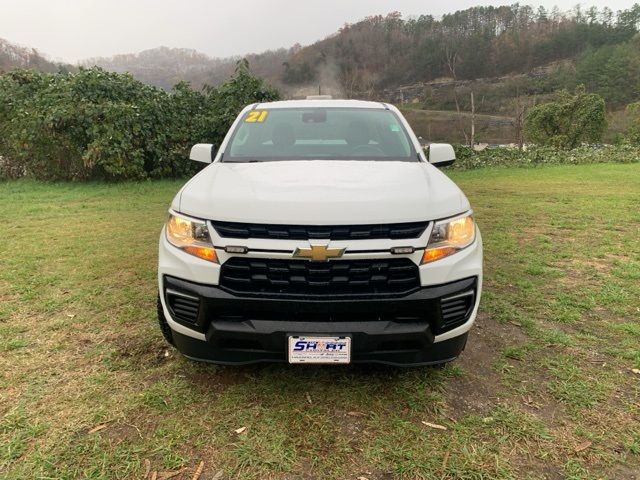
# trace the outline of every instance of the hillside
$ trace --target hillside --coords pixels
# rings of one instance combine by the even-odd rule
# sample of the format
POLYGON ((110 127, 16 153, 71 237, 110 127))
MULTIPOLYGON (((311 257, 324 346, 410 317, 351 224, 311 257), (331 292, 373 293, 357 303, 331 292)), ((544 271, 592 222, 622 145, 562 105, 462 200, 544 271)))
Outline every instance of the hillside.
POLYGON ((367 18, 353 25, 347 25, 334 35, 298 51, 290 59, 282 75, 282 82, 293 85, 316 80, 327 66, 336 68, 341 82, 347 94, 358 95, 395 86, 447 77, 457 80, 468 80, 524 73, 560 60, 577 59, 584 51, 629 42, 638 31, 640 23, 640 5, 616 14, 606 7, 600 11, 595 7, 584 13, 578 8, 572 12, 548 11, 541 7, 535 10, 531 7, 515 4, 510 6, 492 7, 474 7, 447 15, 440 19, 427 15, 405 20, 398 13, 367 18))
POLYGON ((72 66, 49 61, 39 52, 32 48, 23 47, 12 43, 7 40, 0 38, 0 72, 9 70, 13 68, 23 68, 32 69, 44 72, 57 72, 63 70, 68 70, 73 68, 72 66))
MULTIPOLYGON (((350 97, 398 100, 393 91, 403 86, 436 82, 443 78, 455 85, 476 80, 522 75, 554 65, 569 64, 569 69, 549 69, 543 74, 551 83, 524 86, 533 93, 543 93, 564 87, 573 87, 576 79, 587 84, 593 90, 601 89, 616 104, 623 105, 640 97, 640 50, 634 40, 640 26, 640 5, 615 13, 607 7, 583 11, 577 6, 571 13, 515 4, 501 7, 474 7, 437 18, 427 14, 405 20, 398 12, 383 16, 372 16, 354 24, 348 24, 332 35, 307 46, 297 46, 247 56, 252 71, 279 88, 288 96, 300 96, 319 91, 350 97), (611 77, 621 78, 616 84, 611 84, 611 77)), ((98 65, 114 71, 128 71, 143 81, 166 88, 178 80, 188 80, 196 87, 206 84, 217 85, 231 74, 238 58, 214 59, 195 51, 162 47, 135 54, 87 60, 84 65, 98 65)), ((450 108, 450 103, 435 108, 450 108)))
POLYGON ((233 63, 229 60, 215 59, 195 50, 178 48, 159 47, 134 54, 122 54, 106 58, 98 57, 86 60, 81 63, 86 66, 96 65, 111 71, 120 73, 129 72, 140 81, 169 90, 180 81, 189 81, 195 84, 203 84, 205 78, 209 84, 219 84, 233 72, 233 63))
MULTIPOLYGON (((129 72, 137 79, 149 84, 169 90, 172 86, 181 81, 187 81, 196 87, 201 87, 206 84, 216 86, 222 83, 231 76, 240 57, 224 58, 213 58, 192 49, 160 47, 136 53, 116 55, 111 57, 98 57, 85 60, 80 63, 84 66, 97 66, 116 72, 129 72)), ((259 54, 250 54, 245 57, 249 62, 254 73, 269 80, 272 84, 280 86, 279 77, 281 73, 282 65, 298 47, 265 52, 259 54)))

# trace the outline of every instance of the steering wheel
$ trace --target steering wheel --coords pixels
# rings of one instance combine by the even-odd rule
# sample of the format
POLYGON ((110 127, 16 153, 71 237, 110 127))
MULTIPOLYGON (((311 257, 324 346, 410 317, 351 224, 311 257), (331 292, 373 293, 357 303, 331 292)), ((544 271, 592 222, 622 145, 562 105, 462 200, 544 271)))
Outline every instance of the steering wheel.
POLYGON ((378 147, 374 145, 361 145, 354 147, 351 153, 355 155, 362 156, 366 155, 371 154, 378 156, 384 156, 385 154, 383 150, 378 147))

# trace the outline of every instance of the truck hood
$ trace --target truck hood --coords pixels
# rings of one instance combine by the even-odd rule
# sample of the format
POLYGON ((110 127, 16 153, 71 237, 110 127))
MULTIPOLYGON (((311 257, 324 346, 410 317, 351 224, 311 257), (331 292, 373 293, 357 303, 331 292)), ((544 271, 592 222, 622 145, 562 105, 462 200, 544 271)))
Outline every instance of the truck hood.
POLYGON ((252 223, 324 225, 385 223, 396 223, 437 219, 455 215, 469 209, 469 203, 458 187, 441 172, 429 164, 420 162, 332 161, 282 161, 251 163, 213 163, 190 180, 176 197, 172 207, 185 214, 204 219, 252 223))

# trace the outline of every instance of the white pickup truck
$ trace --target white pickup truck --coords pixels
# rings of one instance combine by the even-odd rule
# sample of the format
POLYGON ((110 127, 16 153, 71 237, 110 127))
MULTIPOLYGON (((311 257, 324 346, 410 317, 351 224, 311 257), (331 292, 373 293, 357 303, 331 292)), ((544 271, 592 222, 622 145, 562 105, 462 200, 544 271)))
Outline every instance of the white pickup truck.
POLYGON ((208 144, 194 145, 190 159, 210 164, 186 183, 174 198, 160 237, 158 279, 159 288, 158 313, 164 338, 190 359, 229 364, 261 362, 332 363, 376 362, 397 365, 424 365, 450 362, 462 352, 478 309, 482 283, 482 241, 466 196, 437 166, 453 163, 455 155, 451 145, 433 144, 426 155, 409 125, 397 108, 383 103, 347 100, 297 100, 249 105, 240 113, 218 149, 208 144))

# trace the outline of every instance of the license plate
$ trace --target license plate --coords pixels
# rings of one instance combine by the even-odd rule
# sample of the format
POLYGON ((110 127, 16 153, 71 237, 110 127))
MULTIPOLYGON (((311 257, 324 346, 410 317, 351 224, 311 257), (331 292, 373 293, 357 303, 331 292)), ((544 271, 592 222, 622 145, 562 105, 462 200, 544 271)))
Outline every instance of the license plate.
POLYGON ((330 364, 334 364, 338 363, 343 364, 350 363, 351 338, 344 336, 339 337, 319 336, 289 336, 288 341, 288 355, 289 363, 330 364))

